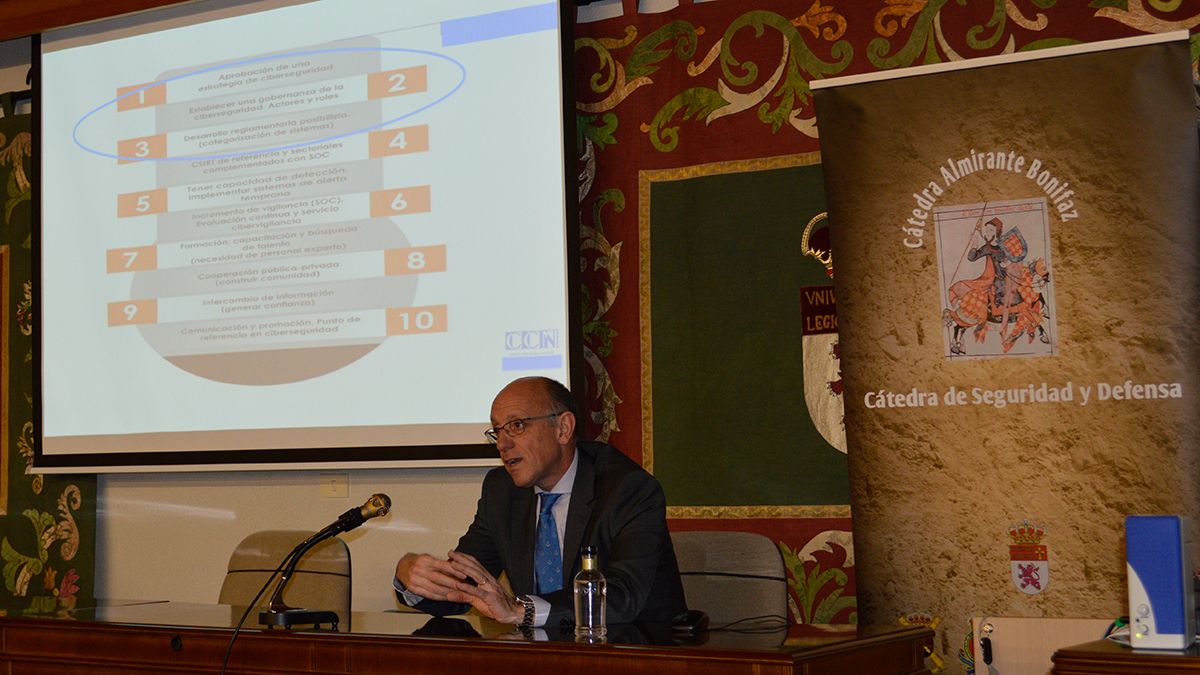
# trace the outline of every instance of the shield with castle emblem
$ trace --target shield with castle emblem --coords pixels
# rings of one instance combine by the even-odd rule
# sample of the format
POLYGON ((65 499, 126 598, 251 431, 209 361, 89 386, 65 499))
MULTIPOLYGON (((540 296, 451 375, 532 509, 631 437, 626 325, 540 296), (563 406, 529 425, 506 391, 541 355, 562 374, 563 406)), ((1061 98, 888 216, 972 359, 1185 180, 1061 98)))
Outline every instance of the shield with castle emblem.
POLYGON ((1045 531, 1042 527, 1033 525, 1027 521, 1023 522, 1010 528, 1009 532, 1012 542, 1010 546, 1011 576, 1014 586, 1022 592, 1030 595, 1042 593, 1050 583, 1047 546, 1040 544, 1045 531))

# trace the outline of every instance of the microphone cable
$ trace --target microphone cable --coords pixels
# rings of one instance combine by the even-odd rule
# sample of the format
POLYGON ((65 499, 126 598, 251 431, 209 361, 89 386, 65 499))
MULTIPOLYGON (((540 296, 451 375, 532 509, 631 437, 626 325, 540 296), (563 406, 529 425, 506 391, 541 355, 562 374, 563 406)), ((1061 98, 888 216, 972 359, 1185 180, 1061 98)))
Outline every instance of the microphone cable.
POLYGON ((249 603, 235 626, 223 658, 220 675, 226 675, 228 663, 234 643, 245 621, 259 599, 292 558, 296 555, 298 548, 291 552, 281 561, 249 603))

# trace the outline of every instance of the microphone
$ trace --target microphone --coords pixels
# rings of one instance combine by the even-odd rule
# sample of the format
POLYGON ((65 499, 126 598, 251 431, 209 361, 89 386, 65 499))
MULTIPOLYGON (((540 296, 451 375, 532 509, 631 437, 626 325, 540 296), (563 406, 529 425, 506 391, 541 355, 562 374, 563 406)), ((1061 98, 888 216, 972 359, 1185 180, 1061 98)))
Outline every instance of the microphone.
POLYGON ((391 507, 391 501, 387 494, 377 493, 372 495, 362 506, 350 509, 344 513, 333 523, 325 528, 322 532, 330 531, 329 535, 325 536, 322 540, 330 536, 355 529, 371 518, 387 515, 391 507))
POLYGON ((347 510, 332 523, 302 542, 292 550, 280 565, 283 571, 266 610, 260 613, 259 619, 261 625, 289 627, 297 623, 312 624, 328 622, 337 630, 338 618, 335 612, 298 609, 287 606, 282 599, 284 589, 303 555, 315 545, 338 534, 352 530, 363 524, 366 520, 387 514, 391 507, 391 500, 386 494, 375 493, 361 506, 347 510))

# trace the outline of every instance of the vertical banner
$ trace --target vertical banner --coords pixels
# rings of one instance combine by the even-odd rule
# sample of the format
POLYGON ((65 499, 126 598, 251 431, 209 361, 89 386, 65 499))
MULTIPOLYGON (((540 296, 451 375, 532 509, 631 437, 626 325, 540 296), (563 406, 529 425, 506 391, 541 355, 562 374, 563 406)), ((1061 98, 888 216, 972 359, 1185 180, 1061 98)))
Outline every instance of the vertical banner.
POLYGON ((978 614, 1116 617, 1125 613, 1122 523, 1127 513, 1200 513, 1197 383, 1198 379, 1198 142, 1187 34, 1179 32, 814 82, 833 247, 856 542, 861 563, 860 598, 864 621, 891 621, 914 606, 927 607, 955 626, 978 614), (1020 558, 1045 592, 1015 586, 1009 529, 1027 520, 1038 523, 1041 556, 1020 558))

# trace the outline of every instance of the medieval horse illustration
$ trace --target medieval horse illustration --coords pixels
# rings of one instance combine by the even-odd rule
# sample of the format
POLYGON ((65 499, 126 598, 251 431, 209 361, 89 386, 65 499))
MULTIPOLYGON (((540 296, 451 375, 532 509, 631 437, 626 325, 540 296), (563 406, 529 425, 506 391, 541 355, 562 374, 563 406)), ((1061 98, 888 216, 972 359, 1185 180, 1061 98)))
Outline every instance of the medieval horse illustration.
POLYGON ((981 225, 977 223, 966 252, 966 261, 984 260, 984 270, 976 278, 952 280, 946 292, 946 303, 942 315, 943 322, 950 331, 950 353, 955 356, 968 354, 963 342, 964 334, 969 328, 976 343, 983 343, 986 339, 992 325, 999 331, 1001 348, 1006 355, 1023 336, 1030 344, 1036 339, 1047 345, 1051 344, 1051 338, 1046 329, 1050 314, 1050 305, 1045 294, 1051 277, 1045 260, 1041 256, 1028 261, 1029 247, 1018 226, 1005 229, 1005 223, 998 217, 994 217, 981 225))

